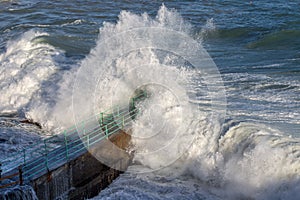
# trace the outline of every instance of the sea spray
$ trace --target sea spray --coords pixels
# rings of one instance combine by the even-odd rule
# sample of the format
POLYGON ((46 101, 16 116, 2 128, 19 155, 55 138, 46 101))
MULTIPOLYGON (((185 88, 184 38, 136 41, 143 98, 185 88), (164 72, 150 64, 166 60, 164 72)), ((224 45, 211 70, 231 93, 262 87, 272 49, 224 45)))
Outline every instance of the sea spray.
POLYGON ((276 197, 280 197, 283 199, 295 199, 290 195, 293 193, 299 195, 299 193, 294 193, 299 189, 300 179, 299 173, 300 167, 300 162, 298 158, 300 154, 300 140, 288 137, 276 130, 262 124, 255 124, 242 122, 231 127, 223 137, 219 141, 220 145, 219 152, 223 155, 224 163, 221 169, 221 174, 224 180, 223 185, 231 194, 254 197, 258 199, 271 199, 276 197))
POLYGON ((7 43, 5 52, 0 55, 1 64, 0 75, 0 83, 1 95, 0 100, 1 104, 0 111, 2 113, 17 113, 20 118, 25 118, 38 123, 44 127, 49 129, 53 127, 55 122, 45 119, 48 119, 52 113, 52 110, 57 101, 58 91, 57 81, 59 83, 61 75, 59 72, 63 66, 58 66, 57 61, 63 62, 64 56, 63 51, 56 49, 52 46, 43 42, 43 37, 47 37, 49 34, 33 30, 26 32, 16 39, 13 39, 7 43))
MULTIPOLYGON (((126 101, 138 86, 142 86, 150 94, 149 98, 138 104, 141 110, 133 125, 132 150, 135 154, 134 161, 141 166, 138 171, 135 167, 129 168, 130 174, 141 173, 134 179, 138 183, 133 183, 132 188, 122 187, 122 195, 138 194, 139 177, 141 177, 149 182, 148 187, 157 188, 160 181, 164 182, 162 177, 168 177, 175 178, 180 180, 192 176, 200 183, 202 187, 219 197, 230 199, 270 199, 274 198, 287 199, 296 199, 299 195, 299 178, 300 163, 298 158, 300 148, 299 139, 291 138, 278 130, 262 124, 256 124, 252 122, 228 121, 224 123, 222 113, 218 117, 210 112, 210 101, 213 91, 208 89, 207 79, 201 79, 202 73, 195 72, 190 65, 179 61, 178 55, 169 55, 164 57, 162 52, 154 49, 140 49, 115 58, 111 68, 103 67, 101 72, 105 74, 104 78, 97 80, 97 92, 94 110, 100 110, 101 106, 108 106, 117 99, 126 101), (160 85, 167 86, 176 93, 172 93, 160 85), (179 105, 177 99, 177 93, 182 97, 179 105), (190 145, 180 149, 187 140, 190 145), (155 171, 154 175, 148 175, 144 172, 155 171), (102 94, 111 94, 108 99, 102 94), (156 84, 150 84, 153 79, 156 84), (173 160, 175 154, 177 159, 173 160)), ((99 42, 105 42, 114 34, 119 31, 123 32, 143 26, 152 27, 157 25, 171 28, 166 24, 160 22, 172 22, 179 17, 175 11, 170 12, 163 5, 154 20, 145 14, 140 16, 126 12, 122 13, 116 25, 108 23, 104 25, 100 32, 99 42), (169 18, 175 18, 162 20, 162 16, 169 18)), ((93 52, 90 59, 82 64, 86 65, 97 62, 95 55, 104 50, 97 48, 93 52)), ((181 29, 176 26, 177 30, 186 34, 190 32, 190 26, 184 26, 185 21, 180 20, 182 27, 189 27, 181 29)), ((105 194, 113 194, 109 191, 116 189, 113 185, 105 194)), ((132 179, 131 174, 128 179, 125 174, 125 180, 132 179)), ((147 39, 146 44, 154 44, 147 39)), ((169 40, 160 41, 168 44, 169 40)), ((119 37, 121 41, 128 38, 119 37)), ((158 190, 154 189, 160 195, 158 190)))
MULTIPOLYGON (((265 125, 257 124, 250 122, 245 123, 237 120, 226 128, 222 130, 222 118, 211 117, 209 108, 211 104, 210 98, 212 91, 208 91, 206 80, 201 78, 201 71, 196 75, 190 64, 183 61, 180 55, 176 55, 155 49, 143 49, 115 57, 112 62, 104 63, 106 57, 98 57, 100 51, 108 55, 116 46, 111 45, 109 49, 94 48, 80 66, 90 65, 94 67, 85 78, 95 81, 91 84, 87 84, 77 93, 84 100, 75 107, 77 114, 88 114, 99 112, 115 103, 127 104, 134 91, 141 86, 146 86, 146 90, 153 95, 139 105, 142 111, 136 119, 134 126, 133 151, 138 152, 134 162, 143 164, 141 172, 149 171, 166 166, 165 157, 177 151, 183 153, 176 163, 169 166, 168 171, 158 171, 160 178, 150 178, 145 175, 146 185, 160 195, 168 192, 158 189, 165 185, 152 183, 164 182, 165 176, 180 171, 175 177, 179 180, 192 176, 197 180, 195 188, 191 184, 192 192, 204 188, 218 196, 230 199, 252 198, 259 199, 297 199, 299 195, 299 141, 265 125), (167 150, 153 156, 141 154, 160 146, 164 139, 172 142, 173 146, 168 146, 167 150), (185 151, 180 150, 180 145, 184 139, 193 138, 190 148, 185 151), (175 95, 157 84, 148 84, 154 79, 176 91, 175 95), (93 103, 92 108, 85 113, 87 99, 92 99, 93 103), (179 107, 175 97, 178 93, 182 100, 179 107), (177 136, 173 141, 172 132, 177 136), (156 93, 151 89, 156 87, 156 93), (149 140, 142 140, 148 136, 149 140)), ((72 105, 72 89, 74 74, 78 69, 73 69, 61 75, 66 79, 53 88, 61 96, 50 98, 54 104, 27 103, 32 95, 39 87, 30 87, 29 95, 11 95, 19 101, 19 105, 9 104, 5 98, 3 111, 10 112, 16 111, 24 105, 28 105, 27 117, 39 122, 46 122, 51 126, 67 126, 73 124, 72 105)), ((170 10, 163 6, 159 11, 155 20, 146 14, 136 15, 124 10, 121 14, 117 24, 107 23, 101 28, 97 46, 101 47, 100 42, 109 41, 111 36, 118 34, 122 35, 124 40, 128 39, 123 32, 143 27, 164 28, 187 34, 191 32, 191 25, 185 22, 175 10, 170 10)), ((238 80, 239 87, 235 94, 249 87, 249 77, 237 77, 239 73, 233 72, 233 79, 238 80)), ((251 96, 245 93, 244 97, 253 98, 273 99, 277 102, 273 93, 264 92, 265 96, 259 96, 256 92, 251 96)), ((180 189, 176 182, 168 181, 168 187, 174 183, 173 188, 167 190, 175 194, 179 193, 189 196, 180 189)), ((133 195, 141 183, 135 180, 130 183, 135 187, 128 192, 133 195)), ((10 55, 8 50, 6 54, 2 54, 1 60, 5 64, 10 55)), ((170 42, 171 40, 163 41, 141 41, 148 44, 170 42)), ((260 83, 262 79, 269 81, 270 77, 265 76, 254 81, 260 83)), ((292 94, 297 99, 298 87, 295 87, 292 94)), ((297 123, 297 113, 290 117, 297 123)), ((23 62, 14 64, 19 67, 17 73, 23 62)), ((3 74, 2 78, 7 76, 10 72, 3 74)), ((256 85, 255 89, 260 89, 261 85, 256 85)), ((84 79, 77 79, 76 81, 80 83, 84 79)), ((269 115, 264 111, 261 116, 269 115)), ((51 66, 49 75, 53 73, 51 66)), ((8 70, 4 67, 0 70, 8 70)), ((277 97, 284 100, 282 96, 277 97)), ((287 92, 285 96, 291 94, 287 92)), ((281 111, 278 115, 283 115, 281 111)))
POLYGON ((34 95, 40 88, 41 83, 55 72, 55 68, 51 56, 56 54, 51 46, 44 44, 35 44, 33 39, 46 34, 42 33, 31 31, 25 33, 19 39, 10 41, 7 43, 6 52, 0 55, 1 65, 0 70, 1 108, 1 112, 15 112, 25 107, 34 95))
MULTIPOLYGON (((226 105, 225 94, 220 75, 214 63, 201 45, 188 35, 191 31, 190 23, 185 23, 182 18, 176 11, 168 9, 162 5, 155 19, 153 19, 146 14, 138 15, 122 11, 116 24, 107 23, 101 28, 97 46, 93 49, 88 57, 82 61, 81 66, 78 71, 74 86, 73 99, 73 110, 76 123, 80 127, 80 121, 86 117, 96 115, 102 111, 117 105, 128 106, 133 95, 137 90, 142 88, 147 94, 148 98, 136 106, 141 110, 131 128, 132 141, 135 161, 149 167, 151 171, 164 168, 178 161, 182 164, 175 163, 176 167, 164 171, 168 173, 177 169, 180 174, 184 169, 184 157, 196 136, 195 131, 206 125, 198 122, 202 119, 208 119, 212 121, 222 121, 225 113, 226 105), (200 103, 205 106, 199 108, 200 103), (200 87, 193 84, 195 81, 200 87)), ((218 135, 218 126, 214 126, 214 134, 218 135)), ((94 126, 97 126, 98 122, 95 118, 94 126)))

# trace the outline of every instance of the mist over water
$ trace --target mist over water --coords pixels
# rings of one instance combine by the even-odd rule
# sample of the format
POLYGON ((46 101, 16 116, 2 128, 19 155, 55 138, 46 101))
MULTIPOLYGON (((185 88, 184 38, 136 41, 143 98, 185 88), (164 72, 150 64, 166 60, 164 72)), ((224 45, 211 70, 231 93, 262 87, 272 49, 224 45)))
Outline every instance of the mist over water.
MULTIPOLYGON (((52 9, 47 20, 39 20, 39 9, 47 10, 48 3, 29 2, 13 4, 1 2, 5 7, 0 8, 8 15, 19 13, 26 15, 31 12, 32 19, 24 18, 25 22, 18 25, 16 17, 11 17, 11 26, 3 21, 0 58, 1 118, 14 115, 14 119, 27 118, 41 124, 44 130, 58 131, 75 123, 78 118, 99 112, 115 104, 127 104, 137 88, 142 88, 150 94, 149 98, 138 104, 142 111, 137 117, 132 128, 132 146, 130 150, 135 152, 134 165, 108 188, 101 193, 98 198, 116 198, 121 196, 127 199, 137 198, 152 199, 298 199, 300 188, 299 172, 300 168, 299 113, 299 29, 292 3, 283 4, 276 1, 272 4, 255 2, 251 5, 242 3, 235 6, 229 2, 209 2, 176 4, 168 1, 164 6, 154 3, 145 6, 150 10, 139 11, 144 6, 137 3, 136 7, 120 2, 113 5, 107 2, 101 5, 108 8, 116 7, 107 11, 92 3, 74 3, 76 13, 82 13, 85 9, 89 14, 71 15, 73 11, 57 6, 62 11, 68 13, 68 17, 63 18, 52 9), (225 85, 227 101, 227 115, 224 122, 224 115, 213 115, 210 99, 216 97, 218 93, 208 89, 210 79, 205 79, 201 69, 196 69, 180 55, 162 49, 148 48, 136 48, 147 44, 150 48, 160 43, 172 47, 172 38, 161 39, 163 35, 156 40, 152 36, 159 30, 169 30, 191 37, 206 48, 217 64, 225 85), (136 38, 141 32, 133 32, 143 28, 153 28, 153 32, 147 32, 150 39, 130 41, 128 34, 137 33, 136 38), (132 50, 123 54, 114 54, 116 49, 126 49, 129 45, 132 50), (285 19, 281 17, 288 9, 291 13, 285 19), (265 15, 265 9, 272 14, 265 15)), ((2 123, 3 131, 9 123, 2 123)))

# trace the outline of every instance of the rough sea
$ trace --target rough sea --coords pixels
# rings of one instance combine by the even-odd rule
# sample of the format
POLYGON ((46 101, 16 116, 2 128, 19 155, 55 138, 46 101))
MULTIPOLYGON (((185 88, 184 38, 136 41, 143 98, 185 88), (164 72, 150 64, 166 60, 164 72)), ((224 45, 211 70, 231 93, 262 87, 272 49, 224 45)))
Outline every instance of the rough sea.
POLYGON ((84 118, 118 104, 125 103, 140 88, 152 95, 138 105, 141 111, 132 126, 132 144, 129 150, 135 154, 132 166, 94 199, 221 199, 300 200, 300 1, 267 0, 239 1, 235 0, 163 1, 116 1, 77 0, 72 1, 0 0, 0 162, 8 161, 11 155, 42 139, 58 133, 77 122, 77 118, 84 118))

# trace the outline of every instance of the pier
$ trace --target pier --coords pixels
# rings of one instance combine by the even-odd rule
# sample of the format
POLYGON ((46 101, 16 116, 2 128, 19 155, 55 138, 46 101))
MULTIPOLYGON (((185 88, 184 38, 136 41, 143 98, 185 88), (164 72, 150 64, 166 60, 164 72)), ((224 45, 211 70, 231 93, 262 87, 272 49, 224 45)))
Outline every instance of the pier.
POLYGON ((41 200, 68 199, 75 200, 90 198, 97 195, 100 191, 106 187, 121 173, 126 170, 131 161, 132 157, 126 150, 130 144, 130 131, 131 124, 139 112, 135 105, 142 99, 146 98, 147 94, 143 92, 131 99, 129 105, 123 106, 116 106, 82 121, 59 134, 49 138, 45 139, 41 142, 25 148, 20 152, 13 156, 7 161, 1 162, 0 195, 0 199, 17 199, 15 195, 20 195, 20 188, 30 186, 34 191, 32 199, 36 197, 41 200), (119 152, 114 150, 119 148, 119 152), (17 194, 14 190, 19 190, 17 194))

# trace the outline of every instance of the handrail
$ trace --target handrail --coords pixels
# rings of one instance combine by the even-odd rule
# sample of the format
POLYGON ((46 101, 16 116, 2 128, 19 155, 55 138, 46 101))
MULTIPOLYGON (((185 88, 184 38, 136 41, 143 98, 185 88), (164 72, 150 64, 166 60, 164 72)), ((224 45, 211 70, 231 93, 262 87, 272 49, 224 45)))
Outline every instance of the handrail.
MULTIPOLYGON (((23 184, 23 175, 26 182, 40 173, 47 171, 56 166, 58 163, 67 161, 78 154, 80 152, 86 151, 86 149, 94 145, 100 141, 115 133, 116 133, 124 128, 135 118, 138 113, 138 110, 135 105, 136 102, 147 97, 147 92, 143 92, 140 94, 132 98, 129 106, 115 106, 105 111, 92 116, 80 122, 81 126, 79 127, 74 125, 59 134, 45 139, 40 143, 31 145, 25 149, 25 148, 14 157, 10 158, 24 168, 19 167, 19 173, 15 173, 1 178, 1 169, 0 170, 0 188, 8 187, 15 184, 23 184), (9 184, 1 185, 1 180, 8 179, 15 177, 16 175, 20 175, 20 180, 9 184), (95 118, 97 123, 94 127, 95 118)), ((0 167, 1 168, 1 162, 0 167)))
POLYGON ((17 176, 20 178, 16 181, 12 181, 14 182, 7 183, 3 185, 0 185, 0 189, 3 188, 10 187, 8 186, 16 185, 18 184, 23 185, 23 175, 22 166, 19 166, 18 168, 18 172, 8 175, 4 177, 1 177, 0 175, 0 183, 5 180, 11 180, 11 178, 13 178, 17 176))

